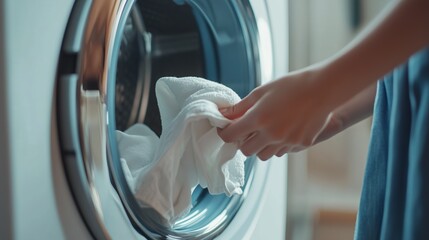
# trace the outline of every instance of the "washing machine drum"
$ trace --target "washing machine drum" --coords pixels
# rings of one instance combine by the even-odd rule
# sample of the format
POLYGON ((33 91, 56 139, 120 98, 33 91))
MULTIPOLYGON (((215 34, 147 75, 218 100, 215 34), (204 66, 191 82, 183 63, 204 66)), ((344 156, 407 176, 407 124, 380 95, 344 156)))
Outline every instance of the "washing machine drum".
POLYGON ((148 217, 143 213, 128 186, 121 165, 115 135, 116 130, 124 130, 136 123, 144 123, 160 136, 162 130, 154 89, 157 79, 163 76, 198 76, 219 82, 230 87, 243 97, 259 83, 260 71, 256 23, 250 4, 245 0, 175 0, 137 0, 133 1, 117 0, 81 0, 74 5, 64 39, 58 73, 58 123, 65 170, 74 197, 81 214, 92 235, 98 239, 112 239, 103 219, 108 215, 103 204, 112 189, 118 197, 129 221, 137 232, 147 238, 212 238, 220 234, 231 221, 245 199, 252 182, 253 159, 246 160, 246 181, 243 195, 228 197, 224 195, 211 196, 205 189, 198 188, 193 191, 193 207, 189 214, 176 223, 173 229, 165 227, 159 220, 148 217))

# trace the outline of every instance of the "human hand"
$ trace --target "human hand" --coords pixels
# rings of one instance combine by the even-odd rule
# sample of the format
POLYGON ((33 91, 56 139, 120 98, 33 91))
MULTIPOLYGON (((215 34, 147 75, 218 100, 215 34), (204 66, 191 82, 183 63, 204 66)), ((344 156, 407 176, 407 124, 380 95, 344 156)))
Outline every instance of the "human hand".
POLYGON ((219 136, 226 142, 233 142, 237 143, 240 150, 247 156, 255 154, 262 160, 266 160, 274 155, 280 156, 288 152, 294 152, 302 150, 316 143, 318 137, 327 124, 328 115, 333 109, 332 104, 328 101, 331 87, 321 85, 322 80, 317 71, 307 71, 309 70, 291 74, 280 79, 259 87, 254 90, 246 97, 242 101, 231 107, 219 110, 229 119, 233 119, 232 123, 223 129, 218 129, 219 136))

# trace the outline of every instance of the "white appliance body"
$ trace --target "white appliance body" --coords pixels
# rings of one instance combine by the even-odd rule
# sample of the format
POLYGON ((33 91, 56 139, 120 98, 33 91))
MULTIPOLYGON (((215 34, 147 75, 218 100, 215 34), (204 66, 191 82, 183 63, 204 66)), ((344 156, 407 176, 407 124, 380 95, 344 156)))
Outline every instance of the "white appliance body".
MULTIPOLYGON (((70 0, 55 1, 51 0, 32 1, 28 0, 2 0, 0 4, 0 178, 0 239, 92 239, 93 235, 83 220, 66 177, 60 148, 56 115, 57 101, 57 68, 64 34, 74 2, 70 0)), ((246 198, 233 219, 218 237, 220 239, 284 239, 286 222, 286 158, 279 158, 266 162, 256 161, 254 180, 246 198)), ((251 0, 261 37, 259 38, 261 63, 264 69, 262 80, 267 81, 287 73, 287 38, 287 1, 275 0, 251 0)), ((106 189, 111 199, 104 203, 104 222, 109 235, 114 239, 120 237, 124 239, 145 239, 132 226, 117 195, 106 189)))

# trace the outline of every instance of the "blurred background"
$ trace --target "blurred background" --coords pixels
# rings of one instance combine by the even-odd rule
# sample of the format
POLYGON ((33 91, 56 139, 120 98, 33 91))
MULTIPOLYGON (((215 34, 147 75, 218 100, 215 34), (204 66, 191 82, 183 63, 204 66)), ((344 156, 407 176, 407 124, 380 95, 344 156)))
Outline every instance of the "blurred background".
MULTIPOLYGON (((359 201, 366 160, 368 142, 370 137, 371 119, 367 119, 336 136, 303 152, 289 155, 288 176, 288 193, 287 240, 335 240, 353 239, 355 222, 359 201)), ((290 24, 290 71, 296 70, 329 57, 343 47, 385 7, 390 0, 289 0, 290 24)))

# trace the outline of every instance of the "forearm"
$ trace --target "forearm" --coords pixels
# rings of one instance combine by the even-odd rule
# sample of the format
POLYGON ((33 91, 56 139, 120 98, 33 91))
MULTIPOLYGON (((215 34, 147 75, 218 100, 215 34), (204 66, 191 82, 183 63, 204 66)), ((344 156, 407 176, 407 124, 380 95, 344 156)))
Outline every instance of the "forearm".
POLYGON ((335 108, 375 82, 388 72, 407 60, 411 55, 429 44, 429 1, 425 0, 402 0, 394 3, 377 19, 350 44, 338 54, 332 58, 321 64, 319 74, 323 75, 323 81, 316 83, 321 87, 325 86, 328 94, 326 100, 328 104, 335 108))

